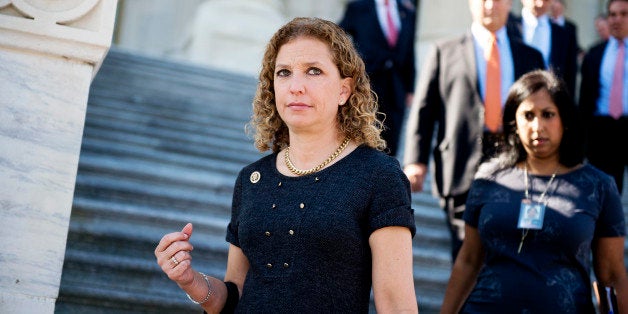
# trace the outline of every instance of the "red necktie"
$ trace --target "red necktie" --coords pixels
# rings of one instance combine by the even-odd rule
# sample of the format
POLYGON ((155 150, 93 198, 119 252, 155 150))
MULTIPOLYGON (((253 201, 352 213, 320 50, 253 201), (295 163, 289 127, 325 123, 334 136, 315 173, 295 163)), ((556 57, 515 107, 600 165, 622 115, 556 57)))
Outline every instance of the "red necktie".
POLYGON ((488 49, 485 49, 485 58, 487 62, 486 71, 485 94, 485 122, 486 126, 491 132, 495 132, 499 131, 501 124, 501 117, 502 113, 501 102, 501 77, 500 70, 499 53, 495 34, 491 33, 488 49))
POLYGON ((623 40, 620 40, 614 70, 609 103, 609 115, 614 118, 618 119, 622 116, 623 112, 623 93, 624 71, 625 46, 623 40))
POLYGON ((386 11, 387 33, 387 39, 390 46, 393 47, 397 44, 396 43, 398 36, 398 31, 396 26, 393 20, 392 13, 389 4, 389 0, 385 0, 384 3, 386 11))

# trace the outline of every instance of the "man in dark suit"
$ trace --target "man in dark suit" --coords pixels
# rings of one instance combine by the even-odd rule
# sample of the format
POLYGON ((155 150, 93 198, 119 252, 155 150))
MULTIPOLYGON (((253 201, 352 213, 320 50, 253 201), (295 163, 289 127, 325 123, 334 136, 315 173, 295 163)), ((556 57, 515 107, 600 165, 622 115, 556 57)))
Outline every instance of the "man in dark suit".
POLYGON ((565 0, 552 0, 550 7, 550 15, 552 22, 558 25, 563 27, 567 32, 569 36, 575 38, 576 43, 576 47, 579 55, 583 52, 578 42, 577 33, 577 26, 571 19, 567 18, 564 14, 566 3, 565 5, 565 0))
POLYGON ((456 257, 464 236, 464 225, 462 215, 470 185, 480 163, 496 154, 501 141, 501 128, 490 130, 485 117, 485 99, 490 86, 500 86, 497 92, 497 113, 499 117, 508 89, 517 78, 530 71, 544 68, 542 56, 538 51, 516 39, 508 38, 505 26, 507 17, 512 5, 512 0, 493 1, 469 0, 473 23, 469 32, 457 38, 437 43, 422 65, 414 100, 407 122, 404 162, 404 171, 408 177, 413 191, 422 191, 428 163, 433 156, 433 165, 430 169, 433 175, 433 193, 438 195, 446 214, 452 242, 452 262, 456 257), (496 38, 499 55, 499 72, 497 79, 487 79, 489 61, 484 56, 493 44, 493 38, 496 38))
POLYGON ((555 72, 558 76, 564 80, 572 96, 575 96, 578 65, 578 53, 577 40, 574 33, 570 34, 563 28, 551 21, 548 14, 552 0, 521 0, 522 6, 521 16, 512 15, 507 24, 509 36, 521 39, 527 44, 534 47, 542 53, 547 68, 555 72))
POLYGON ((579 104, 587 132, 587 157, 589 162, 603 171, 613 176, 621 194, 625 169, 628 164, 628 155, 625 149, 628 145, 628 74, 626 70, 628 66, 628 0, 610 0, 607 6, 608 14, 607 19, 611 36, 605 41, 594 46, 585 54, 581 68, 581 84, 579 104), (616 114, 613 108, 620 110, 616 114), (612 84, 616 79, 617 85, 612 84))
POLYGON ((345 13, 339 25, 352 36, 354 42, 364 61, 373 88, 378 97, 379 111, 385 114, 383 138, 387 141, 388 153, 394 157, 397 153, 406 107, 411 103, 415 81, 416 68, 415 63, 416 10, 411 0, 357 0, 349 3, 345 13), (395 40, 390 42, 390 27, 394 27, 395 40), (389 18, 387 9, 391 11, 389 18))

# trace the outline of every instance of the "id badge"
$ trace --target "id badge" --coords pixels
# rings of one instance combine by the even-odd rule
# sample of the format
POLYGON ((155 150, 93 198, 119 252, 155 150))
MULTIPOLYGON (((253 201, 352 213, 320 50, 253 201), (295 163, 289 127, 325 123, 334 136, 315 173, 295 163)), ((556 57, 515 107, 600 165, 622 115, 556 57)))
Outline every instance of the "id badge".
POLYGON ((521 203, 520 211, 518 221, 518 229, 542 229, 546 205, 542 203, 532 201, 528 199, 524 199, 521 203))

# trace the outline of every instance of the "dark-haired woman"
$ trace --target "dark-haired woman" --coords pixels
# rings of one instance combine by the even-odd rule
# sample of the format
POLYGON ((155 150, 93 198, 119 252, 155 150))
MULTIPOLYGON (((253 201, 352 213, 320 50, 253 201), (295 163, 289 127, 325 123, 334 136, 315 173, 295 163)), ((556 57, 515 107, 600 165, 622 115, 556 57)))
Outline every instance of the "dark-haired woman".
POLYGON ((465 221, 466 238, 454 265, 441 312, 448 313, 595 313, 590 276, 591 264, 599 282, 616 290, 620 313, 628 313, 628 280, 624 263, 624 238, 626 233, 623 209, 616 185, 612 178, 594 167, 583 163, 583 141, 576 108, 564 86, 551 72, 535 71, 522 76, 511 88, 504 109, 503 122, 506 145, 502 154, 481 166, 474 181, 466 204, 465 221), (537 219, 529 220, 526 216, 533 208, 537 219))

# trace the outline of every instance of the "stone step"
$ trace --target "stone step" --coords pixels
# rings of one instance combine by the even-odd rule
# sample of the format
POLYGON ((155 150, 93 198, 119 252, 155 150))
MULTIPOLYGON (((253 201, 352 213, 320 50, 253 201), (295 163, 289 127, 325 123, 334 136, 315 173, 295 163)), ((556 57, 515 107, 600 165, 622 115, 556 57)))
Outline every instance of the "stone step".
POLYGON ((119 87, 136 87, 142 90, 154 90, 156 86, 172 84, 177 87, 171 94, 177 94, 190 95, 207 90, 220 92, 227 91, 248 91, 255 87, 257 81, 255 77, 245 76, 224 71, 213 68, 209 68, 190 63, 147 56, 125 51, 112 46, 101 68, 98 73, 103 81, 123 77, 125 84, 119 87), (146 78, 153 78, 148 85, 146 78))
MULTIPOLYGON (((158 119, 187 122, 192 123, 199 123, 203 126, 218 126, 230 129, 237 129, 243 136, 242 127, 237 123, 247 123, 250 117, 252 108, 250 104, 249 95, 234 100, 234 96, 224 96, 208 95, 204 98, 198 97, 195 104, 175 99, 171 100, 159 95, 154 98, 142 99, 142 97, 134 94, 128 95, 120 94, 118 89, 104 91, 100 89, 90 93, 88 112, 93 107, 103 110, 109 109, 112 113, 122 116, 127 113, 140 113, 148 118, 152 117, 158 119), (229 112, 221 107, 234 107, 229 112), (219 108, 215 108, 215 103, 219 103, 219 108), (233 105, 237 101, 237 106, 233 105)), ((138 122, 143 120, 139 118, 138 122)))
POLYGON ((92 85, 96 89, 103 91, 111 91, 123 97, 131 104, 144 102, 149 99, 153 102, 162 100, 167 104, 181 106, 199 104, 218 110, 222 113, 238 113, 244 109, 250 110, 251 99, 255 89, 256 80, 252 78, 175 62, 144 57, 117 51, 113 49, 108 55, 92 85), (205 101, 213 98, 225 99, 225 101, 205 101))
POLYGON ((119 122, 99 121, 97 122, 91 121, 86 123, 84 131, 84 136, 91 138, 106 140, 115 143, 121 143, 139 145, 151 148, 160 152, 168 152, 177 153, 190 156, 198 156, 211 159, 238 161, 240 164, 245 165, 262 156, 254 150, 252 144, 247 145, 241 144, 230 144, 234 141, 215 136, 202 136, 192 133, 180 132, 165 130, 156 131, 146 130, 140 130, 137 126, 127 125, 119 125, 119 122))
POLYGON ((230 212, 231 199, 227 194, 228 187, 218 186, 226 191, 214 191, 184 187, 175 187, 171 185, 148 185, 143 181, 106 177, 102 175, 97 175, 85 173, 77 178, 75 195, 98 199, 108 199, 116 201, 149 206, 155 206, 172 210, 194 213, 198 215, 226 215, 230 212))
POLYGON ((244 126, 248 122, 249 113, 243 112, 235 116, 227 115, 222 115, 215 113, 202 114, 194 111, 200 111, 192 108, 186 108, 182 106, 173 106, 165 108, 154 108, 154 104, 135 104, 131 107, 121 99, 115 99, 93 96, 92 101, 87 109, 89 114, 101 116, 105 120, 120 120, 120 124, 131 121, 141 127, 148 128, 161 128, 181 131, 198 132, 202 134, 206 134, 217 129, 224 129, 226 137, 241 140, 247 138, 244 131, 244 126))
POLYGON ((226 175, 235 176, 242 167, 243 161, 235 162, 228 157, 221 159, 216 159, 210 163, 207 162, 207 158, 190 154, 182 154, 179 152, 161 151, 157 148, 152 146, 146 146, 141 143, 127 142, 116 142, 114 146, 111 140, 103 139, 93 137, 83 139, 83 152, 80 166, 86 169, 93 169, 99 167, 97 159, 108 158, 119 158, 122 160, 126 158, 134 158, 169 165, 177 166, 226 175))

